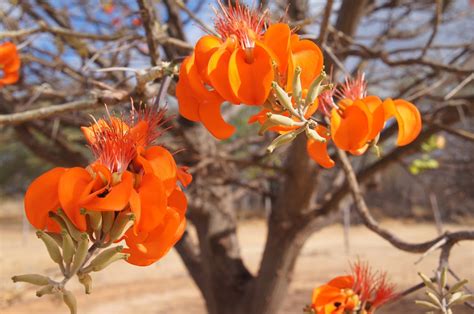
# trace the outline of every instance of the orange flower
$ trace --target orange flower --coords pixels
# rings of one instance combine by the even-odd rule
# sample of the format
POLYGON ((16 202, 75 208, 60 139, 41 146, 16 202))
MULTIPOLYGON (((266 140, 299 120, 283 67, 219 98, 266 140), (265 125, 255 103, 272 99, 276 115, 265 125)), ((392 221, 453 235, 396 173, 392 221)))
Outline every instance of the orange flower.
POLYGON ((151 232, 164 223, 172 200, 179 181, 185 186, 191 182, 192 177, 177 166, 173 157, 166 149, 160 146, 150 146, 161 133, 158 128, 163 122, 164 112, 160 110, 142 108, 139 112, 133 110, 128 122, 109 115, 109 119, 100 119, 89 127, 83 127, 82 130, 96 159, 93 163, 86 168, 75 167, 70 169, 56 168, 47 172, 32 182, 25 196, 25 210, 28 218, 32 225, 40 229, 46 229, 53 232, 60 232, 59 227, 49 216, 49 212, 62 208, 71 221, 83 232, 87 229, 85 216, 81 213, 81 209, 96 211, 114 211, 131 210, 135 215, 135 223, 132 232, 137 236, 151 232))
POLYGON ((359 305, 359 298, 352 289, 354 282, 353 276, 341 276, 333 279, 326 284, 320 287, 314 289, 312 297, 312 309, 318 314, 343 314, 346 310, 349 311, 355 310, 359 305))
POLYGON ((341 314, 350 311, 358 310, 362 313, 372 314, 378 308, 390 300, 396 297, 394 285, 388 282, 386 273, 382 272, 375 272, 365 263, 358 262, 352 266, 352 275, 336 277, 324 285, 314 289, 313 291, 311 308, 318 314, 341 314))
POLYGON ((186 224, 186 220, 184 215, 187 205, 186 197, 182 191, 175 189, 168 199, 168 206, 163 214, 161 223, 151 230, 147 232, 141 232, 137 234, 131 230, 126 233, 125 240, 129 248, 122 251, 125 253, 130 253, 130 256, 126 262, 139 266, 147 266, 157 261, 167 253, 181 237, 184 232, 186 224))
POLYGON ((0 86, 12 84, 16 83, 19 79, 19 73, 21 62, 16 46, 10 42, 6 42, 0 45, 0 72, 4 71, 3 72, 3 77, 0 77, 0 86))
POLYGON ((349 151, 354 154, 359 155, 365 152, 368 147, 368 143, 376 138, 382 130, 386 121, 393 116, 396 118, 399 128, 397 144, 401 146, 409 144, 417 137, 421 130, 421 118, 418 110, 413 104, 401 99, 394 100, 388 99, 383 102, 376 96, 367 96, 367 86, 363 75, 359 75, 355 80, 347 80, 338 93, 340 100, 337 106, 335 104, 331 111, 331 133, 334 143, 340 148, 349 151))

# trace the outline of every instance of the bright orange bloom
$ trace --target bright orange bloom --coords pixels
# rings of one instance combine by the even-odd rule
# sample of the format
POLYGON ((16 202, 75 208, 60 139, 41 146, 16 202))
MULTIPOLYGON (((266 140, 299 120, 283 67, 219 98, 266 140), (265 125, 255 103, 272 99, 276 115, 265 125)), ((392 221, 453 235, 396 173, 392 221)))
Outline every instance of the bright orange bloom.
POLYGON ((390 300, 396 297, 394 285, 388 282, 386 273, 375 272, 365 263, 359 262, 352 266, 352 275, 336 277, 324 285, 314 289, 313 291, 311 308, 318 314, 342 314, 346 311, 352 311, 356 310, 362 313, 373 314, 381 306, 390 300))
POLYGON ((0 44, 0 73, 3 72, 3 77, 0 77, 0 88, 4 85, 14 84, 19 80, 21 61, 16 47, 13 43, 9 42, 4 42, 6 43, 0 44))
POLYGON ((215 30, 219 36, 209 35, 204 36, 198 40, 193 54, 185 59, 181 66, 179 80, 177 85, 176 94, 179 104, 180 114, 191 121, 200 121, 216 138, 223 139, 230 137, 234 133, 235 128, 223 120, 220 111, 221 104, 225 101, 235 104, 258 105, 263 105, 270 95, 272 82, 277 79, 282 86, 290 85, 296 66, 302 67, 301 79, 304 93, 313 79, 319 75, 322 69, 323 61, 321 50, 312 42, 308 40, 300 40, 298 35, 292 33, 288 25, 283 23, 274 24, 267 27, 267 12, 259 13, 244 6, 237 1, 235 5, 230 4, 226 7, 219 1, 219 11, 216 10, 215 30), (275 69, 279 74, 275 75, 275 69))
POLYGON ((383 102, 376 96, 367 96, 367 86, 363 75, 359 75, 355 80, 347 80, 338 93, 340 100, 337 106, 334 106, 331 112, 331 133, 334 143, 340 148, 349 151, 354 154, 358 155, 364 152, 368 148, 368 143, 376 138, 382 130, 386 120, 393 116, 396 118, 399 127, 399 131, 397 143, 400 146, 407 145, 417 137, 421 130, 421 118, 418 109, 413 104, 401 99, 394 100, 388 99, 383 102))
POLYGON ((137 234, 130 229, 125 236, 125 240, 129 248, 122 252, 131 254, 126 262, 139 266, 147 266, 157 261, 168 252, 181 237, 184 232, 186 224, 186 220, 184 215, 187 205, 186 197, 182 191, 175 189, 168 199, 168 205, 162 217, 162 222, 153 229, 146 232, 141 232, 137 234))
POLYGON ((187 187, 193 178, 186 172, 187 168, 177 166, 172 154, 162 146, 151 145, 161 133, 158 128, 163 122, 164 111, 151 109, 133 110, 129 121, 108 115, 108 119, 100 119, 89 127, 83 127, 82 130, 96 159, 93 163, 86 168, 77 167, 71 168, 55 168, 47 172, 32 182, 25 196, 25 208, 27 216, 32 225, 39 229, 45 229, 52 232, 59 232, 61 228, 49 217, 49 213, 61 208, 80 231, 85 231, 87 227, 85 216, 81 213, 81 209, 96 211, 131 211, 135 214, 134 226, 128 231, 127 239, 131 252, 142 252, 138 254, 132 253, 131 263, 138 265, 145 265, 157 260, 167 252, 181 236, 185 225, 186 198, 183 192, 179 189, 178 182, 187 187), (152 245, 152 251, 143 254, 143 248, 152 245), (156 246, 155 242, 159 242, 159 253, 156 246))
POLYGON ((354 285, 354 280, 353 276, 341 276, 333 279, 326 284, 320 287, 314 289, 312 296, 312 309, 318 314, 343 314, 346 310, 349 311, 355 310, 359 305, 359 298, 352 289, 354 285))

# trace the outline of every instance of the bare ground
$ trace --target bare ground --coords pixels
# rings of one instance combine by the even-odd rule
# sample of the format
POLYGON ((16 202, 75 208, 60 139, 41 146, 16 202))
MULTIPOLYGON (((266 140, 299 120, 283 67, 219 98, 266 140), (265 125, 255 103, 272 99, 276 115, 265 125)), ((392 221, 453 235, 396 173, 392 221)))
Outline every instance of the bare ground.
MULTIPOLYGON (((85 295, 74 279, 69 286, 78 297, 79 312, 91 314, 118 313, 171 313, 175 314, 205 313, 204 303, 198 290, 188 275, 178 255, 173 251, 158 263, 144 268, 132 266, 125 263, 118 263, 99 273, 93 273, 94 286, 92 295, 85 295)), ((401 290, 418 283, 419 279, 416 274, 419 270, 428 274, 437 266, 437 253, 429 255, 416 265, 415 262, 419 256, 398 251, 362 226, 352 227, 350 231, 350 254, 345 253, 342 228, 338 226, 330 226, 309 238, 298 260, 289 293, 279 313, 302 313, 303 306, 309 302, 312 289, 337 275, 344 274, 348 267, 348 261, 358 258, 369 261, 376 267, 385 268, 401 290)), ((0 221, 0 312, 4 314, 37 313, 68 313, 67 308, 54 296, 35 297, 35 289, 25 284, 13 284, 9 278, 15 274, 30 273, 44 273, 54 276, 58 274, 41 243, 35 236, 33 230, 22 227, 21 220, 2 217, 0 221)), ((255 220, 242 223, 239 227, 239 236, 245 262, 254 273, 257 269, 264 242, 266 231, 264 221, 255 220)), ((454 248, 452 252, 451 264, 460 276, 474 282, 474 243, 462 243, 454 248)), ((387 221, 383 225, 400 234, 405 240, 420 241, 428 239, 437 233, 433 225, 427 224, 416 224, 407 222, 387 221)), ((383 309, 378 313, 425 313, 413 304, 413 296, 383 309)), ((473 313, 463 306, 458 308, 456 314, 473 313)), ((456 230, 469 226, 447 225, 445 229, 456 230)))

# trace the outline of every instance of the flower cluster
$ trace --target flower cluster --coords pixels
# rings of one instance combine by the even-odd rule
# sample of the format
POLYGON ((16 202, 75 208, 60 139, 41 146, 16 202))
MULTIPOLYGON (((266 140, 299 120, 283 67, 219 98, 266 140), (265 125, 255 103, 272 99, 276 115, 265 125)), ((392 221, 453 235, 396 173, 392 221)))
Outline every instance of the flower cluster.
POLYGON ((6 42, 0 45, 0 73, 3 72, 3 76, 0 77, 0 88, 4 85, 14 84, 19 80, 21 61, 18 53, 17 48, 12 42, 6 42))
POLYGON ((143 108, 138 111, 133 110, 130 119, 109 116, 94 122, 91 126, 81 128, 96 159, 88 167, 55 168, 40 176, 31 183, 25 195, 25 209, 27 218, 35 228, 54 234, 60 233, 66 223, 71 223, 75 233, 87 232, 94 241, 105 247, 124 238, 128 247, 121 251, 129 263, 142 266, 148 265, 160 259, 179 239, 183 233, 186 224, 185 213, 187 202, 178 182, 185 186, 191 182, 191 176, 182 168, 177 166, 172 154, 164 147, 152 144, 160 134, 159 127, 163 122, 164 111, 160 109, 143 108))
POLYGON ((375 272, 365 263, 359 262, 352 266, 352 275, 336 277, 324 285, 314 289, 312 297, 312 303, 308 310, 310 313, 323 314, 338 314, 349 313, 372 314, 379 308, 390 300, 396 297, 394 285, 388 282, 386 273, 375 272))
POLYGON ((224 7, 219 1, 219 10, 216 10, 215 28, 218 35, 204 35, 196 44, 194 53, 182 62, 176 93, 181 115, 192 121, 200 121, 217 139, 226 139, 234 134, 235 128, 223 119, 219 109, 224 102, 261 107, 261 111, 249 119, 249 123, 259 122, 262 126, 259 132, 272 131, 280 134, 268 147, 269 151, 294 139, 302 132, 308 137, 307 148, 310 157, 323 167, 328 168, 335 166, 328 153, 328 143, 331 139, 335 146, 356 155, 364 153, 370 146, 376 144, 379 136, 387 121, 394 116, 399 126, 397 145, 406 145, 413 141, 421 130, 421 116, 416 106, 402 99, 387 99, 383 101, 376 96, 367 94, 367 85, 362 74, 354 79, 349 79, 339 87, 329 81, 323 70, 323 56, 318 46, 310 40, 301 39, 284 23, 269 24, 265 12, 257 13, 237 2, 224 7))
POLYGON ((280 84, 291 83, 295 67, 305 64, 301 74, 303 86, 309 86, 312 77, 321 73, 323 60, 321 50, 312 42, 308 40, 300 40, 299 36, 292 33, 288 25, 283 23, 279 23, 268 26, 266 12, 258 13, 242 5, 237 1, 235 6, 224 7, 220 2, 220 12, 216 12, 215 28, 219 36, 209 35, 202 37, 196 44, 194 53, 185 59, 181 66, 179 80, 176 91, 181 115, 192 121, 201 121, 204 125, 216 138, 223 139, 230 137, 234 133, 235 128, 223 120, 220 111, 221 104, 226 101, 236 105, 241 104, 260 106, 266 103, 271 93, 272 85, 277 77, 280 84))

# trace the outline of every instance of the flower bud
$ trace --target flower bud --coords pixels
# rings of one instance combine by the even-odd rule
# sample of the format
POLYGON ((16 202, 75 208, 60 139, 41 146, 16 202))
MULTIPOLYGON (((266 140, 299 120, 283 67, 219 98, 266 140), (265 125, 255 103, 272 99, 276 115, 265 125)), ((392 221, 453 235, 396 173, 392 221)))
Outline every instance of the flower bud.
POLYGON ((36 296, 38 297, 42 297, 44 295, 48 294, 52 294, 57 291, 56 290, 53 285, 48 285, 36 291, 36 296))
POLYGON ((121 238, 125 233, 133 224, 135 219, 135 215, 134 214, 130 212, 125 213, 127 212, 121 211, 123 212, 120 212, 112 227, 110 231, 110 242, 113 242, 121 238))
POLYGON ((84 285, 85 291, 86 294, 90 294, 92 289, 92 278, 89 274, 80 272, 82 273, 80 273, 77 274, 79 282, 83 285, 84 285))
POLYGON ((31 284, 38 285, 42 286, 47 285, 50 283, 50 279, 47 277, 42 275, 36 274, 27 274, 23 275, 20 275, 14 276, 11 278, 14 283, 19 282, 26 282, 31 284))
POLYGON ((81 214, 87 215, 90 228, 94 231, 96 231, 101 230, 102 226, 102 214, 101 212, 89 210, 81 209, 81 214))
POLYGON ((261 135, 266 131, 271 128, 277 126, 296 126, 302 124, 297 122, 290 118, 286 116, 277 114, 273 114, 269 112, 268 114, 267 112, 267 117, 268 117, 262 125, 258 132, 260 136, 261 135))
POLYGON ((290 111, 293 115, 297 115, 297 114, 293 106, 291 99, 288 95, 276 82, 272 82, 272 88, 273 88, 280 103, 286 110, 290 111))
POLYGON ((297 135, 303 131, 303 128, 299 128, 301 129, 294 130, 287 133, 281 135, 274 139, 271 144, 267 147, 267 151, 271 154, 274 150, 274 149, 283 145, 292 142, 297 136, 297 135))
POLYGON ((305 131, 305 132, 308 138, 312 139, 319 142, 324 143, 326 142, 326 139, 324 137, 320 136, 316 130, 312 129, 307 125, 306 124, 305 131))
POLYGON ((294 99, 297 106, 301 105, 302 94, 301 75, 301 69, 298 65, 295 69, 293 78, 292 87, 292 93, 293 99, 294 99))
MULTIPOLYGON (((122 260, 127 260, 130 255, 131 254, 125 253, 120 253, 116 252, 111 258, 106 261, 91 268, 89 271, 93 271, 96 272, 100 271, 104 269, 111 264, 117 261, 122 260)), ((89 267, 90 266, 86 267, 89 268, 89 267)))
POLYGON ((326 74, 323 70, 320 75, 313 81, 308 89, 308 91, 305 100, 305 108, 307 108, 312 104, 313 104, 317 97, 321 94, 322 90, 322 81, 326 78, 326 74))
POLYGON ((70 314, 76 314, 77 312, 77 302, 75 296, 70 291, 66 290, 64 290, 63 293, 63 300, 70 310, 70 314))
POLYGON ((464 288, 464 287, 468 282, 468 280, 464 279, 465 280, 460 281, 455 284, 449 289, 449 293, 453 293, 452 294, 459 291, 464 288))
POLYGON ((71 237, 66 230, 61 231, 62 237, 62 244, 63 258, 66 265, 69 265, 72 261, 75 249, 75 246, 73 241, 71 237))
POLYGON ((36 232, 36 234, 44 243, 50 256, 53 261, 59 264, 62 264, 62 258, 60 250, 58 245, 54 239, 43 231, 40 230, 36 232))
POLYGON ((88 252, 89 241, 88 237, 86 233, 83 233, 81 236, 79 243, 78 241, 78 246, 75 253, 73 262, 70 270, 70 274, 72 275, 76 273, 80 268, 83 264, 87 256, 88 252))
POLYGON ((81 237, 81 233, 70 220, 62 209, 58 209, 57 212, 59 216, 63 220, 67 227, 67 229, 72 238, 76 241, 79 241, 81 237))
POLYGON ((103 264, 107 262, 115 255, 123 250, 123 246, 117 246, 105 250, 96 256, 92 262, 86 267, 91 269, 95 267, 103 264))
POLYGON ((102 232, 105 234, 109 233, 109 232, 111 229, 115 219, 115 212, 113 211, 106 211, 102 212, 102 232))

